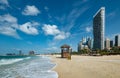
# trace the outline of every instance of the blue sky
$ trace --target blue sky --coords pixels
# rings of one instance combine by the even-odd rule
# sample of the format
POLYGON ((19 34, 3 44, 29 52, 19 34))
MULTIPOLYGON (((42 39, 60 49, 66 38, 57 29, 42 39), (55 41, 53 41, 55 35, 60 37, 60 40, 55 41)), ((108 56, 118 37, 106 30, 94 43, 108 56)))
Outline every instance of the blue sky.
POLYGON ((18 53, 19 49, 23 51, 21 52, 28 53, 28 51, 33 50, 37 53, 45 53, 56 52, 60 52, 60 46, 65 43, 70 45, 73 49, 73 50, 77 50, 77 45, 83 36, 84 37, 88 36, 92 37, 92 29, 93 17, 96 12, 103 6, 106 10, 106 14, 105 35, 107 38, 114 39, 114 35, 119 34, 120 32, 120 9, 119 5, 120 1, 118 0, 28 0, 0 0, 0 54, 3 54, 11 52, 18 53))

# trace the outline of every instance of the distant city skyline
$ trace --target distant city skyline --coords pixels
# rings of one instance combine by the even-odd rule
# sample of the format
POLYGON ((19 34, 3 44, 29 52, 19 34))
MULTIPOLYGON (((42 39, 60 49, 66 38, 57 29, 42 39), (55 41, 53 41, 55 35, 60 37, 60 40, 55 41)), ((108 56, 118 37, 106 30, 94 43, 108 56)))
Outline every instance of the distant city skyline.
POLYGON ((88 36, 93 37, 93 21, 93 15, 97 12, 99 8, 104 7, 106 8, 106 17, 105 22, 106 20, 105 29, 105 38, 109 38, 113 40, 115 40, 115 35, 120 34, 120 21, 119 23, 120 17, 120 10, 119 5, 120 1, 106 0, 79 0, 28 0, 0 0, 0 50, 0 54, 5 54, 11 52, 18 54, 20 50, 25 54, 26 54, 30 51, 34 51, 37 53, 45 53, 56 52, 60 52, 60 46, 63 44, 67 44, 71 46, 73 50, 77 51, 77 47, 80 40, 84 37, 88 36))

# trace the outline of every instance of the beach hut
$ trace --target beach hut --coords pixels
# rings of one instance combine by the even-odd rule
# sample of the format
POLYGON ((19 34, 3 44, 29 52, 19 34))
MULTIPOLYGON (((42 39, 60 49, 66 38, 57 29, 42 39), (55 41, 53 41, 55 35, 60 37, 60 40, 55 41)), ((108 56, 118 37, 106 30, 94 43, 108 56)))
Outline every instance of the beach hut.
POLYGON ((68 57, 72 55, 70 54, 72 49, 71 49, 69 45, 65 44, 61 46, 61 57, 64 58, 68 58, 68 57))

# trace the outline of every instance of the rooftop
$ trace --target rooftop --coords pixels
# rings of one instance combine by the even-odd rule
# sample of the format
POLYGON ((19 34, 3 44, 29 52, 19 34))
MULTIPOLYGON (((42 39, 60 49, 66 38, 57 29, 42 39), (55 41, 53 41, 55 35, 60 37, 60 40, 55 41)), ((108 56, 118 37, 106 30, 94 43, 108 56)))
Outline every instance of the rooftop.
POLYGON ((70 46, 66 44, 65 44, 60 47, 62 48, 70 48, 70 46))
POLYGON ((105 7, 101 7, 95 14, 93 17, 94 18, 101 10, 105 10, 105 7))

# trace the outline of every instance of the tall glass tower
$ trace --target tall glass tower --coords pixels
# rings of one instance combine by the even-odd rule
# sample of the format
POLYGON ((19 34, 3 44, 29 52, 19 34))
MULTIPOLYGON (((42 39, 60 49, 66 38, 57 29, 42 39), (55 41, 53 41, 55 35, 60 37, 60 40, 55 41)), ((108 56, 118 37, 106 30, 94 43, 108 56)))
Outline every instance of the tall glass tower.
POLYGON ((94 14, 93 21, 93 34, 94 40, 93 47, 94 49, 98 49, 103 50, 104 48, 104 32, 105 28, 104 30, 105 26, 105 7, 101 7, 95 15, 94 14))
POLYGON ((115 46, 120 46, 120 35, 116 35, 115 38, 115 46))

